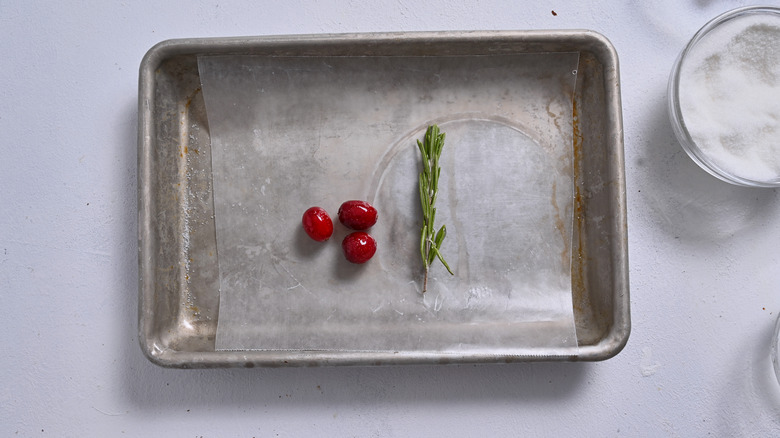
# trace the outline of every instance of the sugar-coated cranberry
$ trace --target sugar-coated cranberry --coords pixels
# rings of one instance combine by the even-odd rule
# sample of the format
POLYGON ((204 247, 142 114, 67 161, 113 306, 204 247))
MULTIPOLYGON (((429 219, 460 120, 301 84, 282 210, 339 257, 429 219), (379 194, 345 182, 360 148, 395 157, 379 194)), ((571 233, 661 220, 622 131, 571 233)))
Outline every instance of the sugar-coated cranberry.
POLYGON ((310 208, 304 212, 302 219, 302 224, 305 231, 313 240, 321 242, 328 240, 331 236, 333 232, 333 224, 331 219, 327 212, 323 209, 315 206, 310 208))

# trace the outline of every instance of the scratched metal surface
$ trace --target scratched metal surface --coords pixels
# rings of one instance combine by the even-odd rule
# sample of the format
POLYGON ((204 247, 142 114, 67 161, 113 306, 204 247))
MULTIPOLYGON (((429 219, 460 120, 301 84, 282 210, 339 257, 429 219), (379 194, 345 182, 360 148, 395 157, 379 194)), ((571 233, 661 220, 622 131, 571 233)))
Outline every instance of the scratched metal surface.
POLYGON ((186 40, 163 43, 150 51, 142 65, 139 98, 139 183, 140 265, 139 324, 142 348, 156 364, 177 367, 484 362, 536 360, 601 360, 618 353, 624 344, 630 329, 628 298, 625 198, 617 57, 608 42, 595 33, 558 31, 554 32, 501 32, 350 35, 303 37, 247 38, 208 40, 186 40), (206 54, 307 55, 415 55, 481 56, 494 53, 507 54, 579 51, 580 55, 574 114, 574 194, 572 268, 573 309, 579 347, 536 351, 467 350, 455 355, 443 355, 433 351, 408 350, 388 352, 285 350, 235 352, 215 350, 215 341, 219 310, 219 288, 208 124, 198 76, 197 56, 206 54))

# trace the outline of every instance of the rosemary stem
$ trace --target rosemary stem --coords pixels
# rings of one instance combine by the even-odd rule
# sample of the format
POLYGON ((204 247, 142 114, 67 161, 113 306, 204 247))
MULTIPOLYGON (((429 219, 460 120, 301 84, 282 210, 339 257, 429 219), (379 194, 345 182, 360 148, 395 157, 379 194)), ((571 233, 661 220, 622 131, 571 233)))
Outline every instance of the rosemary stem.
POLYGON ((437 257, 450 273, 454 275, 441 254, 441 245, 446 235, 446 227, 443 226, 437 234, 434 223, 436 214, 435 202, 437 198, 439 177, 440 173, 439 161, 444 143, 445 134, 440 132, 437 125, 428 126, 423 142, 416 141, 422 157, 422 171, 418 178, 420 199, 423 215, 423 222, 421 232, 421 254, 425 271, 423 283, 422 294, 427 291, 429 267, 437 257))

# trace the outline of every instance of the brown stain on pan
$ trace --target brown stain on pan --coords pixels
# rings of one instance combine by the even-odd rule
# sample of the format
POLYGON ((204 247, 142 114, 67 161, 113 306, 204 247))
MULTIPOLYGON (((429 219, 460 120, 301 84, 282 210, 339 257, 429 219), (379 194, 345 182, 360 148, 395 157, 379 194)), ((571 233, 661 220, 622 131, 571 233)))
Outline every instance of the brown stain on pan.
POLYGON ((553 181, 552 190, 551 203, 555 213, 554 221, 556 230, 558 231, 564 244, 564 248, 561 252, 562 263, 565 267, 568 258, 570 257, 570 243, 567 237, 566 228, 565 223, 562 218, 560 212, 557 202, 557 184, 553 181))
POLYGON ((580 128, 579 110, 576 95, 572 99, 572 113, 573 117, 572 134, 572 156, 573 194, 573 227, 571 239, 567 238, 565 224, 559 212, 557 201, 557 186, 553 183, 551 201, 555 211, 554 224, 560 235, 565 246, 561 253, 562 263, 571 262, 571 278, 572 300, 576 327, 592 325, 591 304, 587 293, 585 272, 586 250, 585 238, 586 234, 585 225, 585 215, 582 195, 583 177, 583 135, 580 128))
POLYGON ((193 92, 188 98, 185 104, 185 107, 188 111, 190 107, 195 96, 202 91, 202 87, 197 87, 193 92))
MULTIPOLYGON (((187 96, 183 111, 181 111, 182 115, 188 115, 194 98, 202 91, 202 87, 198 87, 188 96, 187 96)), ((188 145, 184 144, 180 148, 179 156, 183 158, 183 157, 189 153, 189 149, 188 145)), ((199 152, 196 148, 192 150, 197 154, 199 154, 199 152)), ((184 123, 182 120, 181 124, 184 125, 184 123)))
POLYGON ((589 307, 588 298, 586 293, 585 272, 585 244, 584 209, 581 190, 582 182, 582 167, 583 163, 582 150, 583 137, 579 125, 579 112, 576 97, 572 100, 573 108, 573 153, 574 205, 574 236, 572 251, 572 264, 571 268, 573 304, 575 316, 584 314, 589 307))

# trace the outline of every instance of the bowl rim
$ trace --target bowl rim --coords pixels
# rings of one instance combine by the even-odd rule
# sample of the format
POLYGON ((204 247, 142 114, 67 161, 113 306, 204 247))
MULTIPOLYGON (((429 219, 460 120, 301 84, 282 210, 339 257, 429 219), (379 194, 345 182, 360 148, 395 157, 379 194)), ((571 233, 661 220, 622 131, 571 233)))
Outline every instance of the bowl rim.
POLYGON ((774 180, 755 180, 736 175, 723 169, 711 160, 707 156, 699 147, 693 139, 685 123, 679 101, 679 87, 681 67, 687 56, 698 43, 710 32, 726 22, 749 15, 775 15, 780 19, 780 7, 770 6, 747 6, 733 9, 725 12, 710 20, 697 31, 678 55, 673 66, 667 86, 667 100, 670 120, 674 133, 683 148, 692 160, 704 170, 719 179, 732 184, 749 187, 765 187, 769 188, 780 187, 780 174, 774 180))

